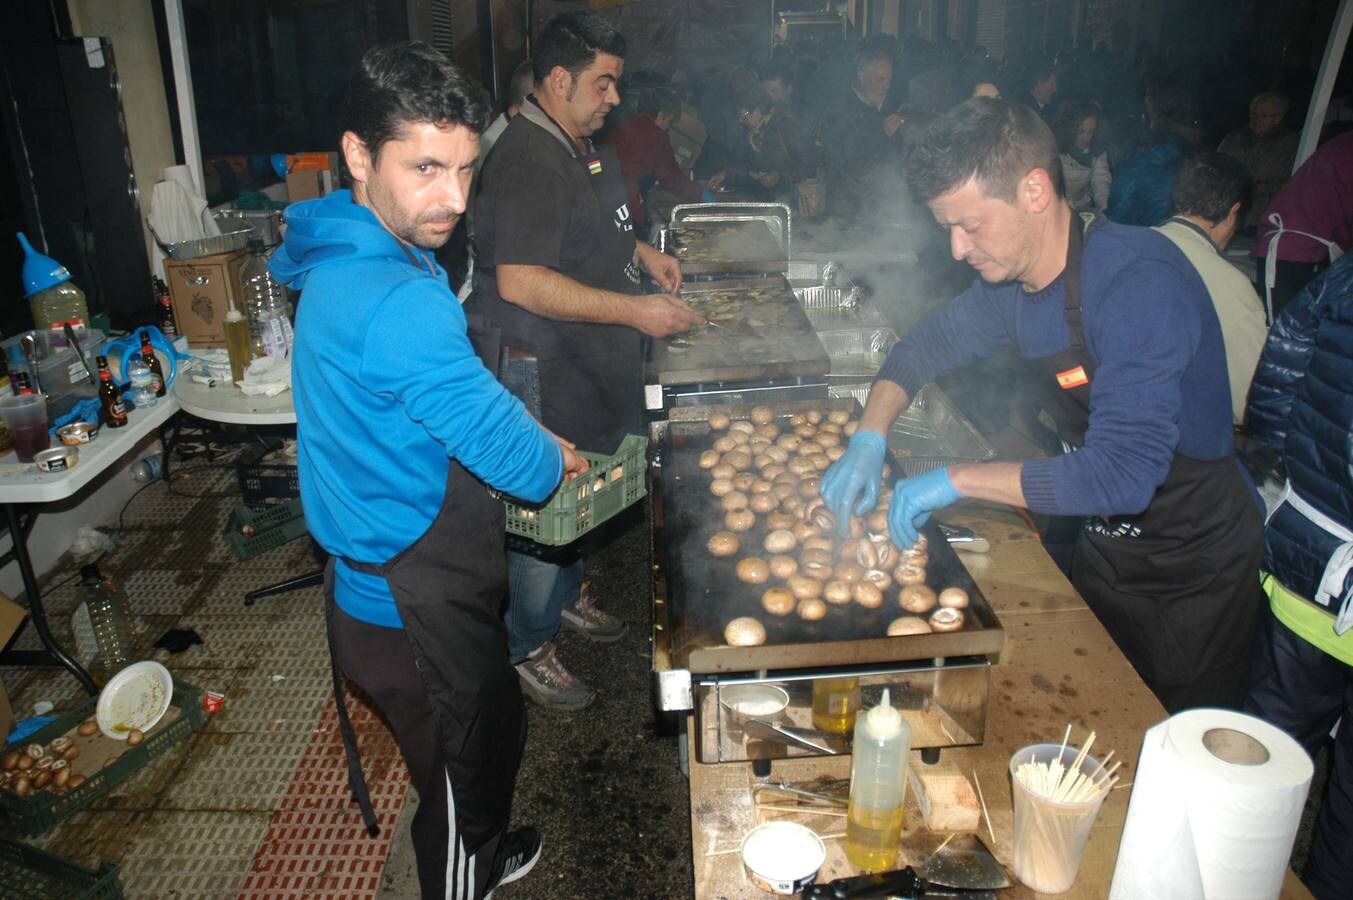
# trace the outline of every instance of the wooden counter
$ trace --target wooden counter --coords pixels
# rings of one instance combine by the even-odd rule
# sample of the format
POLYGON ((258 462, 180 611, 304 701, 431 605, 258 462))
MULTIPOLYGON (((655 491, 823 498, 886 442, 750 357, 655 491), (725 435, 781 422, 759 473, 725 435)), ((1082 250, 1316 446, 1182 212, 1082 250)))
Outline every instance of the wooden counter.
MULTIPOLYGON (((1006 633, 1005 649, 993 668, 985 743, 975 747, 946 749, 936 770, 957 771, 979 780, 995 834, 994 846, 983 823, 982 837, 1008 869, 1010 861, 1013 814, 1008 764, 1011 754, 1022 746, 1041 741, 1059 742, 1069 722, 1078 745, 1090 728, 1098 732, 1093 751, 1098 756, 1113 748, 1124 762, 1119 785, 1104 802, 1085 851, 1075 886, 1061 897, 1101 898, 1107 896, 1126 814, 1132 777, 1145 730, 1166 717, 1164 710, 1026 526, 1011 512, 983 506, 962 506, 941 516, 948 523, 969 526, 992 543, 990 554, 959 553, 1001 621, 1006 633)), ((700 765, 691 751, 691 821, 696 898, 766 898, 744 874, 738 850, 742 838, 752 826, 779 815, 806 824, 827 839, 828 857, 820 882, 855 873, 844 857, 844 834, 845 818, 762 811, 759 820, 751 800, 751 764, 700 765)), ((806 781, 820 776, 849 777, 849 756, 775 761, 771 781, 806 781)), ((904 860, 918 863, 938 840, 923 830, 909 790, 903 842, 904 860)), ((1290 871, 1282 897, 1301 898, 1311 896, 1290 871)), ((1020 886, 1000 894, 1011 898, 1039 896, 1020 886)), ((923 767, 918 753, 912 752, 912 767, 923 767)))

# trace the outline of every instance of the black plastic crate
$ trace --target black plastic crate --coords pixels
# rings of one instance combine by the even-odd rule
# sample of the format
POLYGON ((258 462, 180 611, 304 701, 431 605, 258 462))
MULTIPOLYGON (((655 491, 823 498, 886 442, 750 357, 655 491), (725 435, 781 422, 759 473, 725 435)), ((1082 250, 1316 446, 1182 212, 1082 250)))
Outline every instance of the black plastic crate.
POLYGON ((30 900, 115 900, 124 897, 116 865, 104 862, 97 871, 89 870, 71 861, 18 842, 0 838, 0 898, 30 900))
POLYGON ((252 509, 261 510, 278 502, 300 497, 300 491, 297 466, 271 458, 273 451, 260 447, 245 451, 236 465, 243 503, 252 509))

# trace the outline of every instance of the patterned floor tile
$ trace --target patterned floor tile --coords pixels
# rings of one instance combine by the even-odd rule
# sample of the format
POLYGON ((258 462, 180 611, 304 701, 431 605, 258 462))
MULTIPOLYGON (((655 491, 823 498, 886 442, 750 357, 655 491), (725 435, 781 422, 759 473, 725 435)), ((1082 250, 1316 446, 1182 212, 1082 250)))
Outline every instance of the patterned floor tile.
POLYGON ((253 659, 253 651, 270 626, 265 617, 247 612, 238 615, 216 616, 194 613, 175 618, 173 628, 195 631, 203 642, 170 656, 163 652, 155 657, 175 671, 205 668, 233 668, 248 665, 253 659))
POLYGON ((335 704, 330 700, 252 864, 251 871, 242 888, 240 900, 286 900, 290 898, 326 897, 359 900, 376 896, 382 871, 410 783, 392 736, 369 708, 355 700, 348 704, 354 728, 358 735, 364 773, 380 831, 374 838, 366 833, 359 812, 351 800, 335 704))
POLYGON ((185 582, 182 571, 178 569, 160 568, 140 569, 126 578, 120 588, 126 595, 134 615, 148 615, 153 614, 166 615, 183 614, 186 610, 186 595, 194 585, 185 582))
POLYGON ((207 731, 198 738, 192 754, 180 770, 180 775, 159 798, 157 808, 165 810, 232 811, 272 812, 278 805, 310 736, 308 732, 248 733, 223 733, 207 731))
POLYGON ((255 668, 243 670, 231 685, 221 710, 208 724, 208 731, 220 733, 272 734, 286 732, 311 733, 319 713, 332 691, 332 678, 326 657, 319 666, 310 661, 272 657, 268 660, 260 660, 255 668))
POLYGON ((121 876, 126 896, 140 898, 233 898, 237 896, 259 842, 268 827, 270 812, 169 812, 159 811, 138 823, 136 839, 128 847, 121 863, 121 876))

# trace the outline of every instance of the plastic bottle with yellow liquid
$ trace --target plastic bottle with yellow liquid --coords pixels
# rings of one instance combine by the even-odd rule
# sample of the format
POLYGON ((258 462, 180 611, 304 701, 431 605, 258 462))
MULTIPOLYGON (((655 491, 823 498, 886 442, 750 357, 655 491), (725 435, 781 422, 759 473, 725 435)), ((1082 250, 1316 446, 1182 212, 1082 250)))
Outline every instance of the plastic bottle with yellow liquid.
POLYGON ((245 370, 251 362, 249 323, 232 301, 223 321, 223 326, 231 370, 232 384, 236 384, 243 378, 245 370))
POLYGON ((907 760, 911 741, 911 729, 899 711, 891 707, 889 690, 885 688, 879 704, 857 718, 853 739, 851 779, 845 851, 850 862, 865 872, 879 872, 895 868, 899 850, 904 808, 907 760))

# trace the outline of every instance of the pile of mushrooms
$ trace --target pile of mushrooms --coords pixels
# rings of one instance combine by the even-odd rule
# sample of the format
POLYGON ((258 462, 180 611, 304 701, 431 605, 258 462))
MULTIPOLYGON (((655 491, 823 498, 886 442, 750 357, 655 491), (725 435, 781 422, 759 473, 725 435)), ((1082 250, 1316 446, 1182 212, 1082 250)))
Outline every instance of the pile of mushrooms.
MULTIPOLYGON (((707 418, 713 445, 699 455, 698 465, 710 478, 708 488, 723 510, 722 527, 710 536, 705 547, 714 558, 736 558, 734 574, 741 582, 762 588, 761 605, 765 614, 815 621, 827 618, 832 607, 857 606, 882 610, 891 591, 905 614, 886 624, 887 636, 958 630, 964 626, 969 598, 965 590, 952 586, 937 593, 927 583, 928 543, 923 535, 913 547, 902 549, 892 544, 886 515, 892 491, 884 488, 869 515, 851 518, 848 539, 838 540, 836 519, 819 494, 820 475, 845 452, 846 443, 858 426, 847 410, 811 410, 779 420, 770 406, 755 406, 745 420, 716 411, 707 418), (758 542, 752 532, 759 525, 766 530, 758 542)), ((730 646, 753 646, 766 641, 765 625, 755 616, 740 616, 728 622, 723 636, 730 646)))

